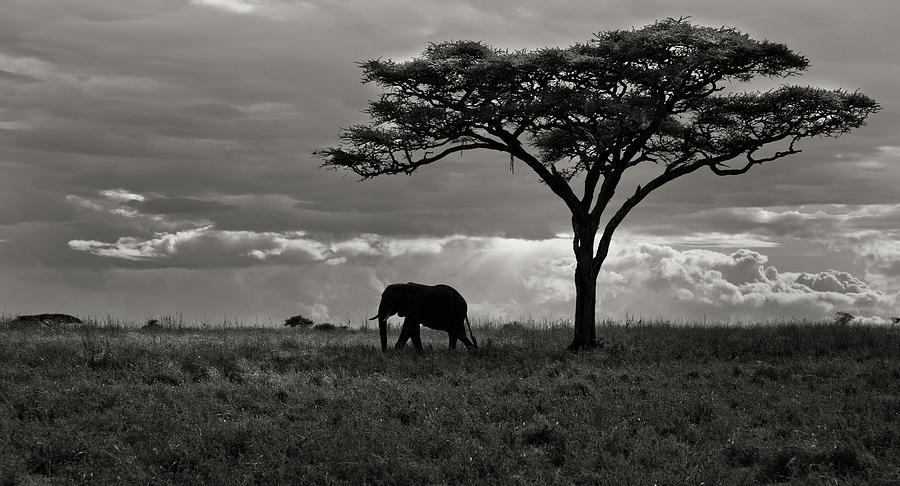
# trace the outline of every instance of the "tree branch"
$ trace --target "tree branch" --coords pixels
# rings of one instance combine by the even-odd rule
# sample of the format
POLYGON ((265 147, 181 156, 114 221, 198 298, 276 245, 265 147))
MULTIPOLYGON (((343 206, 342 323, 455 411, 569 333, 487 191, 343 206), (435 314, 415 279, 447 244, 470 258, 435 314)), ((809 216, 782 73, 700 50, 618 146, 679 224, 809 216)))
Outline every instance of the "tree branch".
POLYGON ((710 163, 709 159, 678 166, 673 165, 668 167, 664 172, 643 186, 638 186, 633 195, 628 198, 609 220, 603 230, 594 258, 593 263, 599 267, 608 255, 609 247, 614 232, 632 209, 653 191, 665 184, 677 178, 688 174, 710 163))
POLYGON ((746 173, 752 166, 775 160, 786 156, 803 152, 801 150, 793 148, 797 138, 791 141, 789 149, 785 151, 777 151, 771 156, 758 159, 753 158, 753 154, 757 151, 753 150, 745 154, 748 161, 744 167, 737 169, 733 169, 729 168, 725 169, 721 169, 716 166, 720 165, 724 165, 720 163, 710 164, 709 167, 712 172, 719 176, 738 175, 746 173))
POLYGON ((416 161, 408 150, 402 150, 405 161, 401 161, 395 156, 395 152, 391 151, 378 158, 359 150, 353 151, 346 151, 340 148, 330 149, 314 153, 324 159, 323 168, 344 169, 350 170, 365 179, 369 179, 384 174, 411 174, 418 168, 438 161, 449 155, 467 150, 486 149, 498 150, 496 145, 487 143, 462 143, 445 149, 437 154, 430 156, 426 154, 416 161))

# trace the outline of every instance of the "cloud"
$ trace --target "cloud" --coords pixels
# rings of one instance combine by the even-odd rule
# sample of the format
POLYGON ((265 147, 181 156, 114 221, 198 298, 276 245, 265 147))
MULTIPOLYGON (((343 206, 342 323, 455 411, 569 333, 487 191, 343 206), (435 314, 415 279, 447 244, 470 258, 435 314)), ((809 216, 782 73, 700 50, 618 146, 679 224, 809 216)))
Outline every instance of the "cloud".
POLYGON ((72 240, 67 243, 72 250, 87 252, 99 256, 146 262, 157 261, 160 266, 177 267, 252 265, 252 260, 264 261, 274 256, 290 256, 301 259, 333 263, 333 251, 320 242, 304 238, 304 232, 262 233, 247 231, 218 231, 211 225, 170 233, 156 233, 153 237, 144 239, 130 236, 120 237, 114 242, 105 242, 90 240, 72 240))
POLYGON ((30 128, 30 125, 26 122, 19 120, 15 120, 11 121, 0 121, 0 130, 21 130, 30 128))
MULTIPOLYGON (((109 259, 141 263, 139 268, 255 268, 290 265, 306 268, 373 268, 374 288, 384 282, 417 280, 432 284, 436 274, 474 290, 471 305, 473 312, 511 316, 534 315, 568 315, 575 299, 570 235, 562 233, 554 237, 533 239, 455 234, 443 236, 403 236, 368 233, 346 236, 312 233, 306 230, 272 231, 220 229, 207 220, 177 218, 212 208, 219 211, 247 205, 271 208, 295 208, 303 205, 291 198, 226 197, 211 201, 192 198, 168 199, 119 188, 99 191, 98 197, 67 196, 71 203, 94 213, 114 215, 151 234, 122 236, 109 241, 77 238, 67 241, 71 250, 109 259), (141 213, 141 209, 161 208, 160 214, 141 213)), ((769 264, 769 257, 760 251, 779 248, 779 244, 747 234, 731 236, 715 232, 665 237, 621 232, 614 241, 613 249, 601 272, 598 287, 602 311, 608 315, 628 312, 657 317, 672 317, 673 312, 725 320, 757 315, 775 319, 784 315, 821 318, 839 310, 871 315, 889 313, 899 296, 874 289, 867 281, 846 271, 788 272, 769 264), (755 249, 739 248, 749 242, 755 249)), ((893 207, 835 208, 807 210, 736 210, 731 212, 752 221, 775 225, 786 219, 847 224, 892 213, 893 207)), ((870 259, 871 266, 896 260, 896 248, 868 233, 856 234, 858 257, 870 259)), ((341 282, 338 272, 325 280, 341 282)), ((340 307, 326 301, 325 307, 336 311, 340 307)))
POLYGON ((846 235, 846 245, 852 248, 857 260, 866 271, 866 276, 871 280, 886 286, 900 287, 900 230, 882 231, 865 230, 846 235))
POLYGON ((666 211, 653 218, 639 219, 626 228, 633 233, 653 236, 645 241, 663 245, 668 244, 682 248, 761 248, 782 249, 772 254, 782 255, 790 262, 789 254, 819 254, 820 269, 836 259, 845 270, 854 269, 887 290, 900 288, 900 251, 896 242, 900 240, 900 231, 896 223, 900 218, 900 203, 883 203, 858 205, 838 204, 816 204, 793 206, 707 208, 678 215, 670 214, 666 211), (705 245, 701 236, 715 229, 722 238, 713 238, 705 245))
POLYGON ((100 191, 100 195, 111 201, 119 203, 125 203, 133 201, 144 201, 145 197, 142 195, 133 193, 123 189, 110 189, 106 190, 100 191))
POLYGON ((816 274, 801 273, 796 277, 795 282, 817 292, 833 292, 843 294, 866 294, 874 292, 866 283, 847 272, 842 272, 830 269, 816 274))
POLYGON ((36 82, 40 80, 26 74, 19 73, 0 69, 0 81, 4 80, 9 81, 21 83, 27 83, 36 82))
MULTIPOLYGON (((185 221, 171 221, 167 215, 143 214, 125 204, 135 201, 142 203, 148 200, 144 196, 121 189, 101 191, 106 200, 117 204, 113 205, 73 195, 66 197, 72 203, 89 210, 141 221, 144 228, 167 228, 194 224, 195 227, 171 232, 155 231, 151 237, 123 236, 112 242, 78 239, 70 240, 67 245, 73 250, 90 253, 99 256, 145 262, 158 261, 165 266, 216 264, 230 259, 230 265, 253 265, 252 261, 264 262, 276 258, 303 261, 313 260, 333 265, 345 263, 348 258, 393 258, 409 253, 441 253, 446 245, 463 236, 452 236, 436 238, 386 238, 373 234, 363 234, 349 239, 325 242, 310 238, 305 231, 270 232, 223 230, 215 229, 213 224, 198 225, 185 221)), ((179 208, 185 203, 180 200, 173 203, 179 208)), ((188 201, 187 205, 196 206, 196 201, 188 201)))
POLYGON ((86 209, 93 211, 105 211, 106 209, 104 206, 90 199, 75 195, 69 194, 65 196, 66 201, 72 204, 81 208, 86 209))
POLYGON ((650 243, 677 245, 689 247, 712 248, 766 248, 779 247, 780 243, 756 234, 748 233, 699 232, 690 234, 659 236, 642 235, 643 241, 650 243))
MULTIPOLYGON (((198 204, 190 201, 177 200, 171 203, 166 198, 147 196, 125 189, 117 188, 98 191, 100 197, 69 194, 65 195, 65 201, 77 208, 89 212, 98 225, 134 231, 146 234, 162 234, 175 231, 189 231, 212 226, 212 222, 208 219, 190 212, 171 211, 175 207, 198 204), (169 209, 170 211, 142 211, 146 207, 153 209, 169 209)), ((136 246, 146 245, 134 238, 129 237, 117 244, 124 248, 131 248, 126 252, 113 251, 113 247, 103 247, 103 252, 99 254, 100 242, 92 241, 90 247, 95 249, 94 253, 108 256, 127 255, 133 260, 152 258, 159 255, 152 252, 141 252, 136 250, 136 246), (135 257, 143 253, 144 257, 135 257)), ((219 208, 215 203, 205 204, 201 202, 200 205, 208 209, 212 207, 219 208)), ((87 249, 86 242, 78 243, 78 249, 87 249)))
POLYGON ((322 241, 309 237, 305 231, 268 232, 217 230, 211 225, 169 233, 159 232, 147 239, 131 236, 120 237, 114 242, 75 239, 67 242, 70 249, 105 257, 147 262, 156 261, 163 266, 189 266, 224 264, 229 265, 250 266, 263 262, 276 260, 280 263, 291 262, 320 262, 331 265, 339 265, 352 260, 358 263, 370 262, 374 259, 391 259, 410 254, 440 254, 456 241, 470 239, 463 236, 452 236, 436 238, 390 238, 372 234, 366 234, 346 240, 322 241))
POLYGON ((216 200, 204 199, 193 197, 175 197, 153 196, 151 197, 144 197, 140 200, 134 199, 125 202, 130 208, 143 213, 171 216, 211 217, 239 209, 238 205, 230 204, 216 200))
POLYGON ((74 250, 88 252, 96 255, 131 260, 146 260, 168 256, 184 250, 184 246, 189 246, 204 236, 204 233, 211 227, 200 228, 182 231, 172 234, 160 234, 156 237, 148 240, 142 240, 132 237, 121 237, 114 243, 107 243, 90 240, 72 240, 68 242, 69 247, 74 250))
POLYGON ((246 0, 191 0, 191 4, 208 6, 221 9, 230 12, 240 14, 245 14, 250 13, 256 10, 256 6, 251 2, 246 0))
POLYGON ((657 217, 635 222, 637 229, 670 235, 705 233, 718 229, 723 230, 717 234, 720 240, 747 238, 763 239, 764 243, 774 238, 793 237, 797 238, 836 239, 863 229, 893 229, 894 223, 900 216, 900 203, 885 204, 805 204, 793 206, 776 206, 697 207, 689 212, 680 206, 671 212, 665 211, 657 217), (684 214, 674 214, 679 211, 684 214))
POLYGON ((888 315, 900 301, 900 294, 883 292, 872 288, 861 279, 846 272, 827 270, 818 273, 798 272, 781 272, 773 266, 766 266, 767 256, 745 248, 728 254, 703 250, 680 250, 658 245, 640 244, 614 254, 604 270, 616 275, 617 291, 608 292, 604 302, 623 312, 630 312, 652 316, 664 315, 674 309, 681 309, 692 318, 702 314, 715 319, 748 318, 752 316, 775 319, 787 316, 820 318, 839 310, 873 314, 888 315))

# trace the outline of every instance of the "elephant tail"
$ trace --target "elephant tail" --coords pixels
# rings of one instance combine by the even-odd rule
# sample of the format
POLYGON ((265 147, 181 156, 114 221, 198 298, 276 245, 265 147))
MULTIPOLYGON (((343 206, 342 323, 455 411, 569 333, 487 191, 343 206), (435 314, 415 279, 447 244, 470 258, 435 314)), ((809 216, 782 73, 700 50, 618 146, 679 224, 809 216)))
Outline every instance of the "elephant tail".
POLYGON ((466 323, 468 327, 469 332, 472 343, 476 349, 478 347, 476 338, 475 337, 472 331, 472 330, 467 314, 466 317, 466 323))

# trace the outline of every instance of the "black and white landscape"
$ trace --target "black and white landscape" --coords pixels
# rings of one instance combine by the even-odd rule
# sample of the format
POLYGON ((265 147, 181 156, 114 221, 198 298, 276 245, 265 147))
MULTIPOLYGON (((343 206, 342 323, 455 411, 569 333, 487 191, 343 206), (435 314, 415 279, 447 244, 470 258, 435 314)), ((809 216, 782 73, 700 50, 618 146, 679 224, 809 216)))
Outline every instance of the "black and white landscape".
POLYGON ((898 1, 615 1, 177 0, 0 0, 0 484, 900 484, 900 174, 898 1))

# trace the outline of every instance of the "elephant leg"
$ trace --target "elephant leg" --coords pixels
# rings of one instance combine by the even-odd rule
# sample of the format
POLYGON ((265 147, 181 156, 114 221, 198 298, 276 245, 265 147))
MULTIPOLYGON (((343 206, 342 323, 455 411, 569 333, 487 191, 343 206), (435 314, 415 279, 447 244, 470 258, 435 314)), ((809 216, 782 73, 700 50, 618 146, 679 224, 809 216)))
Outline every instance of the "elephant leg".
POLYGON ((449 334, 448 332, 449 338, 449 349, 454 349, 456 348, 457 340, 458 340, 454 333, 450 332, 449 334))
POLYGON ((404 349, 407 341, 412 337, 412 330, 413 324, 409 317, 406 317, 402 326, 400 335, 395 345, 395 349, 400 350, 404 349))
POLYGON ((410 336, 413 344, 417 352, 422 353, 423 349, 422 343, 420 337, 420 326, 417 322, 416 324, 412 325, 410 331, 410 336))

